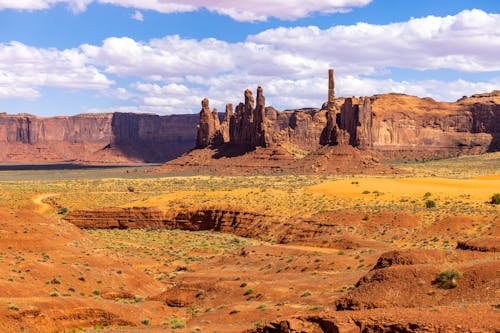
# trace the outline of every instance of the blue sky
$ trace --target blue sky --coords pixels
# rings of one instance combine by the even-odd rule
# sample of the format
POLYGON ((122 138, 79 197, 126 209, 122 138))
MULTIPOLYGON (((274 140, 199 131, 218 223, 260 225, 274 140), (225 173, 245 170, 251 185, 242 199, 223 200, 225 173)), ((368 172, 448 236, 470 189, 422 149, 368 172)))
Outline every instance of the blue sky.
POLYGON ((129 111, 166 114, 199 112, 201 98, 209 97, 212 106, 223 110, 226 102, 237 103, 242 100, 243 89, 262 85, 269 104, 281 109, 312 106, 319 107, 326 98, 326 72, 329 67, 336 68, 337 96, 364 95, 389 92, 399 92, 451 101, 470 94, 500 89, 500 2, 496 0, 483 1, 437 0, 404 1, 386 0, 249 0, 242 2, 227 0, 50 0, 27 1, 0 0, 0 112, 15 113, 24 112, 44 116, 97 112, 129 111))

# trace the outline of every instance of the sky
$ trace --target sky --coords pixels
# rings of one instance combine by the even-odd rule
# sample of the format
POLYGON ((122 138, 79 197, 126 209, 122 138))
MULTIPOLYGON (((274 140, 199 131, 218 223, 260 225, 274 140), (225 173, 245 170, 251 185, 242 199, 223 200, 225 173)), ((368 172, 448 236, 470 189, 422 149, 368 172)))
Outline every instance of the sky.
POLYGON ((243 100, 243 91, 248 88, 255 92, 257 85, 263 87, 267 103, 280 110, 307 107, 320 107, 327 98, 327 69, 335 68, 337 96, 367 96, 381 93, 398 92, 445 101, 455 101, 463 96, 500 89, 500 0, 248 0, 244 1, 226 0, 0 0, 0 112, 33 114, 41 116, 69 115, 100 112, 135 112, 165 114, 199 113, 202 98, 209 98, 211 106, 223 111, 226 103, 236 104, 243 100))

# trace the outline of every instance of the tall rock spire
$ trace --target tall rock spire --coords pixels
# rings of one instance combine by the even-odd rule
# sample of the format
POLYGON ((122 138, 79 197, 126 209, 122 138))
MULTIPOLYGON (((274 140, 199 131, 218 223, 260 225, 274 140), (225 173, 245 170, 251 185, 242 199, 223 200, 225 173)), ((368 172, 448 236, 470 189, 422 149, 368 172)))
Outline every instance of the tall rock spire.
POLYGON ((197 135, 196 148, 204 148, 212 144, 218 144, 222 140, 222 136, 220 130, 221 126, 218 114, 217 109, 211 111, 209 105, 209 100, 205 98, 202 101, 202 109, 200 112, 200 119, 199 123, 197 127, 197 135))
POLYGON ((334 73, 334 69, 330 69, 328 70, 329 78, 328 99, 328 109, 331 110, 332 110, 335 102, 335 88, 334 73))

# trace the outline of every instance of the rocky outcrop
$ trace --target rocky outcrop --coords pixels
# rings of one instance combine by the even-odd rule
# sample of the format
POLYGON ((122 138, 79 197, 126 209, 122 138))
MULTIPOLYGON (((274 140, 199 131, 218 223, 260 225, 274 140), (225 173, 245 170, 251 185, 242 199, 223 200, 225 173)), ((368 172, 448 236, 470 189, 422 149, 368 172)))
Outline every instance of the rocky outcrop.
POLYGON ((375 248, 381 246, 379 242, 358 237, 342 235, 338 234, 339 225, 334 223, 296 218, 291 221, 287 221, 278 216, 249 211, 217 207, 211 208, 189 209, 178 211, 166 211, 153 207, 130 207, 126 208, 109 208, 93 210, 78 210, 69 212, 63 219, 83 229, 163 229, 168 230, 177 229, 191 231, 214 231, 237 235, 238 236, 276 242, 283 244, 295 244, 310 245, 340 249, 375 248))
MULTIPOLYGON (((422 99, 411 96, 396 94, 388 94, 371 97, 372 113, 371 135, 369 136, 373 149, 382 152, 387 158, 415 159, 438 158, 455 156, 463 154, 472 154, 483 153, 490 150, 495 134, 487 131, 478 131, 473 128, 474 119, 478 117, 477 106, 467 106, 462 104, 437 102, 431 99, 422 99)), ((369 142, 360 141, 360 146, 368 146, 369 142)), ((359 103, 358 108, 362 108, 359 103)))
POLYGON ((207 147, 212 144, 216 144, 224 142, 223 136, 221 130, 221 126, 219 117, 217 109, 211 111, 209 105, 209 100, 205 98, 202 101, 202 109, 200 112, 200 119, 199 123, 197 127, 197 137, 196 148, 203 148, 207 147))
MULTIPOLYGON (((216 146, 223 144, 245 147, 247 151, 260 147, 272 147, 281 146, 290 151, 300 152, 304 156, 317 150, 322 146, 350 145, 361 150, 373 150, 381 152, 385 159, 425 159, 449 157, 465 154, 475 154, 500 150, 500 91, 463 98, 456 103, 437 102, 429 98, 421 98, 400 94, 388 94, 369 97, 335 99, 335 90, 334 71, 329 69, 328 100, 321 109, 305 109, 279 112, 271 107, 266 107, 262 88, 258 87, 256 104, 250 90, 245 91, 245 102, 238 105, 235 113, 226 111, 225 122, 221 127, 230 132, 218 135, 224 138, 219 140, 199 138, 200 141, 212 143, 216 146)), ((215 136, 215 132, 206 132, 210 135, 215 136)))
MULTIPOLYGON (((227 104, 224 118, 219 127, 214 117, 209 115, 209 109, 203 109, 200 113, 200 122, 198 127, 197 148, 227 144, 240 147, 242 151, 252 150, 258 147, 272 147, 285 144, 297 149, 309 151, 320 147, 320 138, 326 123, 325 115, 326 111, 318 109, 304 109, 280 112, 273 108, 265 106, 265 98, 262 87, 258 87, 256 101, 251 91, 247 89, 244 93, 244 103, 238 104, 234 113, 232 104, 227 104)), ((203 102, 208 104, 208 99, 203 102)))
POLYGON ((266 125, 265 100, 262 87, 257 87, 257 105, 255 105, 255 101, 252 92, 247 89, 244 94, 245 102, 238 105, 234 114, 230 115, 226 114, 226 119, 229 119, 229 143, 235 145, 251 148, 268 146, 270 143, 266 135, 266 125))
POLYGON ((485 252, 500 252, 500 237, 490 236, 484 236, 486 237, 481 237, 473 239, 462 241, 458 241, 457 245, 457 249, 464 250, 476 251, 485 252))
POLYGON ((89 229, 165 229, 169 230, 176 229, 192 231, 210 230, 229 233, 244 237, 264 238, 273 234, 266 229, 278 226, 278 217, 252 212, 239 211, 227 209, 197 209, 181 211, 163 211, 156 208, 146 207, 132 207, 130 208, 112 208, 93 210, 83 210, 73 211, 67 214, 64 219, 80 228, 89 229))
POLYGON ((88 114, 65 117, 53 117, 47 118, 24 114, 16 115, 0 114, 0 163, 59 163, 63 162, 92 163, 123 163, 164 162, 179 156, 194 146, 196 131, 197 115, 162 116, 145 114, 119 113, 112 114, 88 114))

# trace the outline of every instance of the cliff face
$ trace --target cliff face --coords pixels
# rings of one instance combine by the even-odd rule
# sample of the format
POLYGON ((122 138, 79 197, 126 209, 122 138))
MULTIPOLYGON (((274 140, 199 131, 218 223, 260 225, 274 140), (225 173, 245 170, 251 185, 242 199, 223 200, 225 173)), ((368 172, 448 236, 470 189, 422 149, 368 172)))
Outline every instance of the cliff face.
POLYGON ((475 154, 498 150, 494 137, 498 137, 498 124, 500 113, 499 105, 444 103, 437 102, 431 99, 422 99, 411 96, 395 94, 387 94, 372 97, 359 99, 351 98, 347 99, 342 109, 342 126, 350 133, 350 145, 364 149, 370 148, 384 153, 387 158, 420 159, 454 156, 461 154, 475 154))
MULTIPOLYGON (((387 94, 356 98, 335 99, 333 70, 329 70, 328 100, 321 109, 307 109, 279 112, 271 107, 266 107, 262 87, 257 88, 257 104, 255 105, 252 93, 245 90, 245 102, 239 104, 234 115, 230 107, 227 112, 220 131, 198 131, 198 141, 205 142, 203 146, 227 144, 242 147, 242 152, 261 147, 273 147, 280 146, 290 151, 299 151, 304 155, 312 152, 325 145, 348 145, 364 150, 373 150, 381 152, 385 159, 420 159, 442 158, 466 154, 474 154, 500 150, 500 91, 461 98, 457 103, 437 102, 429 98, 421 98, 400 94, 387 94)), ((200 128, 211 127, 206 117, 200 116, 200 128)))
POLYGON ((45 118, 28 115, 14 115, 0 114, 0 163, 49 163, 72 162, 107 163, 153 162, 163 162, 178 156, 194 146, 195 131, 197 119, 197 115, 165 116, 116 113, 114 114, 89 114, 66 117, 57 117, 45 118))
POLYGON ((196 134, 196 125, 198 121, 198 115, 192 114, 164 116, 155 115, 124 113, 114 113, 111 125, 112 131, 111 146, 129 159, 136 160, 143 162, 162 162, 176 158, 195 146, 196 134))

